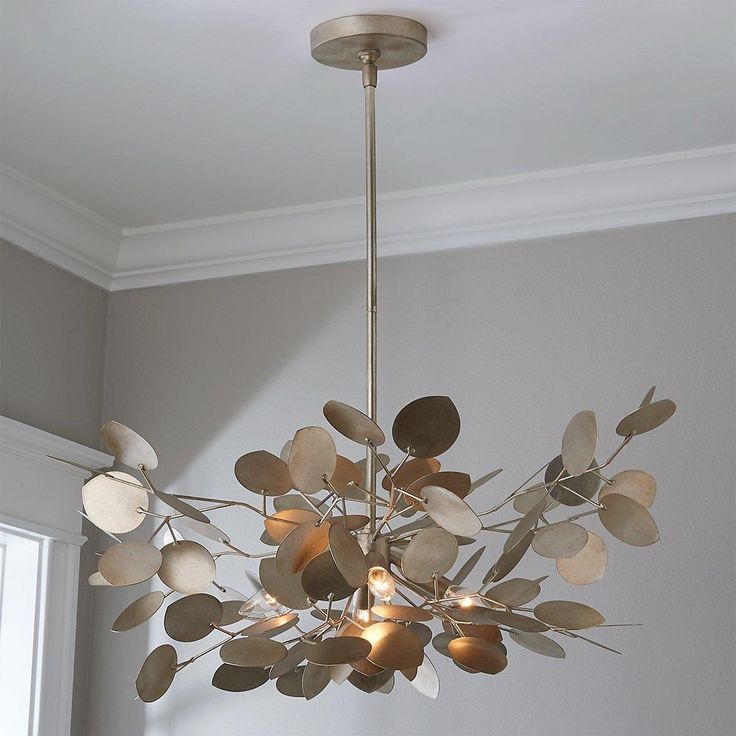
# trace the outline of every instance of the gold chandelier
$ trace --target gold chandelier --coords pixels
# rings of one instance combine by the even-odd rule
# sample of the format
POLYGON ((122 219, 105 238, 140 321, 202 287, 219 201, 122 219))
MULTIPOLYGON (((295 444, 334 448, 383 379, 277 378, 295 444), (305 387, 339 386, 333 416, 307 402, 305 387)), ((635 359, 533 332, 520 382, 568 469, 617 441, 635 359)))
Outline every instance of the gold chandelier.
POLYGON ((647 546, 660 538, 649 511, 657 491, 654 478, 642 470, 625 470, 609 477, 607 469, 634 438, 659 426, 676 411, 672 400, 653 401, 654 388, 615 428, 621 440, 603 461, 597 460, 598 426, 593 411, 579 411, 565 427, 559 454, 489 508, 478 512, 480 492, 500 469, 472 481, 467 473, 442 469, 438 458, 454 444, 461 430, 457 408, 447 396, 425 396, 405 405, 392 424, 392 440, 404 456, 394 463, 380 451, 387 439, 377 423, 375 99, 378 71, 416 62, 426 54, 426 27, 413 20, 392 16, 362 15, 335 19, 317 26, 311 33, 312 56, 324 65, 361 71, 365 96, 367 267, 367 413, 337 401, 326 402, 323 416, 334 430, 367 450, 359 462, 337 454, 331 433, 318 426, 300 428, 277 456, 263 449, 245 454, 235 462, 235 477, 257 499, 245 500, 190 496, 158 490, 149 474, 159 465, 155 450, 143 437, 114 420, 102 426, 102 440, 125 470, 95 471, 82 487, 83 514, 116 542, 102 554, 91 585, 132 586, 158 577, 158 586, 126 607, 111 626, 114 632, 128 631, 150 619, 169 598, 162 625, 172 641, 193 642, 217 636, 211 645, 183 660, 171 644, 158 645, 145 659, 135 682, 139 698, 149 703, 163 696, 179 671, 214 651, 213 687, 240 693, 274 681, 279 693, 312 699, 332 683, 348 682, 364 692, 391 692, 397 671, 425 696, 437 698, 440 683, 427 648, 452 659, 460 669, 494 675, 506 668, 509 642, 544 656, 565 657, 558 639, 576 639, 613 651, 579 632, 604 625, 604 616, 584 603, 552 599, 532 606, 545 579, 508 578, 528 550, 555 561, 559 575, 577 587, 602 579, 608 561, 605 541, 580 523, 595 516, 609 534, 628 545, 647 546), (246 507, 263 519, 265 552, 243 551, 209 516, 231 507, 246 507), (258 577, 245 573, 257 590, 248 597, 217 582, 217 563, 224 554, 259 560, 258 577), (480 547, 453 573, 460 547, 472 544, 483 533, 504 537, 478 587, 466 587, 466 582, 487 549, 480 547), (148 516, 160 522, 147 540, 119 539, 140 526, 148 516), (185 539, 171 524, 179 520, 209 544, 185 539), (515 517, 496 520, 495 513, 512 506, 515 517), (164 509, 151 510, 153 497, 164 509))

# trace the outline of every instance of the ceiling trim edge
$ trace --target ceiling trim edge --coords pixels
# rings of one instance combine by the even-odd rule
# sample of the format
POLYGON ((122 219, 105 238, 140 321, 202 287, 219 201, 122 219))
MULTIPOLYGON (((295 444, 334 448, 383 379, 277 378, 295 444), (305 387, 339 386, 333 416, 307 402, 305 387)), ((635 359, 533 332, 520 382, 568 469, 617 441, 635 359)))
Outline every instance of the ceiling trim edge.
MULTIPOLYGON (((425 253, 736 212, 736 144, 507 177, 380 195, 379 252, 381 256, 425 253)), ((45 196, 42 185, 35 187, 3 170, 3 196, 0 214, 1 236, 105 289, 120 290, 363 259, 364 255, 364 215, 362 198, 357 198, 133 229, 121 229, 61 197, 45 196)))

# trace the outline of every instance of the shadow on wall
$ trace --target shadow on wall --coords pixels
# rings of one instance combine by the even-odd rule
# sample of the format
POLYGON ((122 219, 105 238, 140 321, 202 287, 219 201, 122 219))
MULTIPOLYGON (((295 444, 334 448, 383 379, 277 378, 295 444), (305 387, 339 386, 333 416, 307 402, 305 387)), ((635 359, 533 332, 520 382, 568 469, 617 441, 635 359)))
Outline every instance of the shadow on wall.
MULTIPOLYGON (((112 294, 110 312, 104 418, 120 420, 148 438, 158 451, 160 466, 151 476, 159 488, 204 496, 238 498, 244 492, 231 473, 235 460, 242 452, 263 447, 277 453, 285 440, 283 426, 323 423, 321 413, 322 391, 312 390, 300 378, 336 368, 326 354, 346 350, 360 366, 363 359, 362 317, 363 313, 362 264, 354 263, 312 270, 305 289, 304 270, 264 274, 112 294), (290 370, 289 395, 271 403, 267 412, 251 406, 279 372, 290 370), (353 331, 338 346, 334 340, 315 352, 314 347, 342 314, 353 331), (299 369, 304 353, 309 352, 307 369, 299 369)), ((163 606, 149 624, 120 635, 108 630, 120 610, 145 592, 141 585, 129 590, 95 589, 94 627, 89 694, 88 733, 142 733, 163 727, 169 706, 165 700, 151 707, 136 700, 132 682, 149 650, 166 640, 162 630, 163 606), (96 649, 107 652, 104 661, 96 656, 96 649)), ((243 527, 259 521, 236 514, 223 519, 223 526, 245 545, 250 537, 243 527)), ((197 703, 200 691, 175 700, 178 717, 197 703)), ((234 578, 221 573, 224 584, 233 584, 249 595, 241 563, 234 578)), ((211 643, 175 644, 182 660, 211 643)), ((146 539, 155 525, 148 520, 130 538, 146 539)), ((173 687, 182 686, 190 673, 183 670, 173 687)), ((100 534, 100 552, 113 542, 100 534)), ((218 662, 208 661, 204 669, 214 671, 218 662)), ((358 387, 362 381, 362 371, 354 371, 358 387)), ((156 577, 150 589, 161 588, 156 577)))

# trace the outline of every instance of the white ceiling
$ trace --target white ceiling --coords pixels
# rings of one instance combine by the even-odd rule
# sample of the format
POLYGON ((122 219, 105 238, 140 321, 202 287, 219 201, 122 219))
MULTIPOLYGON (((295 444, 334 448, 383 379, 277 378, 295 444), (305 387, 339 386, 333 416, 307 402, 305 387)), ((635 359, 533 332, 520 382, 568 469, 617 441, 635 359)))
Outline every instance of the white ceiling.
POLYGON ((318 66, 309 56, 308 30, 319 21, 353 12, 386 12, 408 15, 424 22, 429 28, 429 54, 415 66, 383 74, 379 88, 379 190, 392 191, 727 144, 734 141, 734 54, 735 4, 730 0, 485 0, 426 1, 262 0, 187 2, 180 0, 53 1, 49 2, 2 0, 2 162, 118 225, 129 228, 337 199, 362 194, 362 93, 358 75, 318 66))

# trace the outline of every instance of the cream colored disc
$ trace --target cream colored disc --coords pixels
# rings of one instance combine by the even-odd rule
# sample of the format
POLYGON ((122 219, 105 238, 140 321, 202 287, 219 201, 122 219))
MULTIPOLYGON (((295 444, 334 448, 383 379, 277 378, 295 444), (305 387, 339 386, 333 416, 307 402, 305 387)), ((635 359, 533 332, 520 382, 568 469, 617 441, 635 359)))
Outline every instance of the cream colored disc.
POLYGON ((470 507, 460 498, 451 491, 437 486, 429 486, 422 489, 420 496, 429 515, 436 523, 454 535, 473 537, 481 530, 482 524, 480 520, 470 507))
POLYGON ((368 569, 364 554, 357 540, 345 527, 335 524, 330 527, 328 535, 329 549, 336 566, 342 577, 350 586, 357 588, 366 584, 368 577, 368 569))
POLYGON ((509 606, 522 606, 534 599, 540 594, 541 590, 538 580, 531 580, 520 578, 513 578, 500 583, 490 588, 485 594, 488 598, 497 603, 509 606))
POLYGON ((579 585, 590 584, 603 578, 607 564, 607 548, 601 537, 591 532, 587 532, 587 542, 583 549, 575 555, 567 559, 558 559, 556 564, 559 573, 563 579, 572 584, 579 585))
POLYGON ((342 636, 323 640, 307 650, 307 660, 317 665, 325 665, 348 664, 365 658, 370 654, 371 646, 369 641, 359 636, 342 636))
POLYGON ((97 475, 82 486, 82 496, 85 513, 98 528, 114 534, 125 533, 136 529, 146 517, 139 509, 148 510, 149 504, 149 494, 134 476, 117 471, 109 471, 108 475, 139 485, 139 488, 117 482, 106 475, 97 475))
POLYGON ((305 641, 298 641, 289 649, 285 658, 273 666, 270 671, 268 677, 273 680, 278 678, 292 671, 304 661, 308 653, 314 645, 305 641))
POLYGON ((159 578, 170 588, 184 594, 190 594, 204 592, 208 589, 215 576, 216 568, 214 560, 208 550, 198 543, 188 540, 166 545, 161 551, 163 559, 159 572, 159 578))
POLYGON ((142 465, 146 470, 154 470, 158 465, 158 458, 153 448, 143 437, 124 425, 114 420, 110 420, 104 424, 101 430, 101 436, 106 447, 111 451, 118 461, 130 467, 137 468, 142 465))
POLYGON ((131 541, 126 541, 108 548, 99 560, 99 572, 110 585, 117 586, 133 585, 149 579, 158 572, 162 564, 162 553, 153 545, 141 542, 131 541))
POLYGON ((603 500, 608 495, 613 493, 629 497, 646 508, 650 508, 654 501, 657 488, 656 480, 646 472, 639 470, 625 470, 613 476, 611 484, 604 484, 599 493, 599 500, 603 500))
POLYGON ((620 436, 626 437, 632 434, 642 434, 658 427, 666 421, 675 413, 676 405, 670 399, 664 399, 644 405, 630 414, 623 418, 616 428, 616 433, 620 436))
POLYGON ((302 688, 306 699, 311 700, 324 690, 331 682, 329 669, 330 668, 309 662, 304 669, 302 680, 302 688))
POLYGON ((137 599, 124 609, 112 625, 111 631, 116 632, 121 632, 130 630, 150 619, 160 608, 164 600, 164 594, 160 591, 151 591, 137 599))

